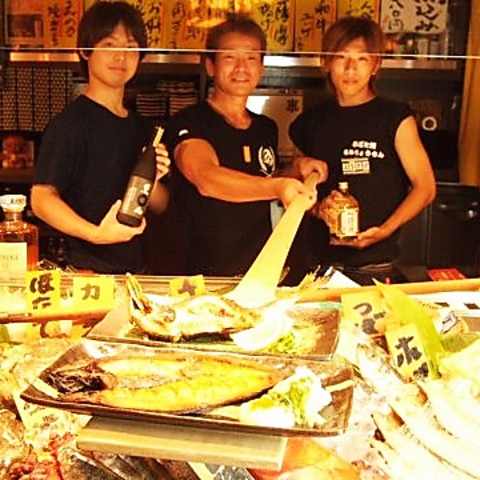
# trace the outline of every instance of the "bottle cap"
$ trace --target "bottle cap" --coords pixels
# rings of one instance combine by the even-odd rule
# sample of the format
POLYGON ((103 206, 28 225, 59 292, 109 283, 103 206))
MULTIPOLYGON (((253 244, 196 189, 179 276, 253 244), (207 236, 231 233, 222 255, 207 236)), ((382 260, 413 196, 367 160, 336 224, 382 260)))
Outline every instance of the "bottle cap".
POLYGON ((3 210, 11 212, 22 212, 26 205, 26 196, 19 194, 8 194, 0 196, 0 205, 3 210))

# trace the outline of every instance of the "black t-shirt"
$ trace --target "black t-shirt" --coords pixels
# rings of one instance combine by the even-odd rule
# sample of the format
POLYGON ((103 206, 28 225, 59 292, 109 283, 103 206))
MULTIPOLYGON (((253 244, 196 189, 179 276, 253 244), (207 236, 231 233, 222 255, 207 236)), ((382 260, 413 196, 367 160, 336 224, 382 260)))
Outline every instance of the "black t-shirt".
MULTIPOLYGON (((328 180, 318 188, 320 199, 325 196, 342 181, 348 181, 350 190, 360 203, 360 227, 362 231, 370 227, 379 225, 387 219, 404 199, 410 186, 408 179, 395 149, 395 134, 401 122, 413 113, 408 105, 380 97, 376 97, 365 104, 349 107, 342 107, 332 100, 304 112, 291 123, 289 134, 296 146, 306 155, 324 160, 328 164, 329 172, 328 180)), ((328 229, 322 221, 314 220, 312 230, 315 237, 313 241, 319 261, 341 261, 345 264, 355 266, 393 261, 398 255, 399 249, 397 244, 398 232, 386 239, 362 250, 343 247, 333 247, 328 245, 328 229)))
MULTIPOLYGON (((43 135, 33 184, 46 184, 54 186, 59 192, 62 198, 78 215, 95 224, 99 224, 101 220, 115 201, 122 198, 133 166, 143 146, 148 140, 152 127, 149 122, 132 112, 125 118, 118 117, 101 105, 81 95, 60 114, 51 121, 43 135)), ((140 236, 135 236, 130 242, 106 245, 97 245, 72 237, 67 238, 67 261, 79 269, 89 269, 102 273, 140 272, 145 269, 144 260, 143 243, 140 236)))
MULTIPOLYGON (((270 201, 258 201, 234 203, 202 196, 194 185, 187 181, 179 171, 174 168, 173 185, 174 200, 184 223, 187 248, 187 257, 189 273, 194 274, 200 273, 213 276, 231 276, 243 274, 251 265, 271 233, 270 201)), ((257 176, 270 176, 276 170, 278 161, 277 148, 278 128, 270 118, 250 112, 252 120, 250 127, 245 130, 236 128, 228 124, 223 117, 211 108, 207 102, 204 101, 183 110, 172 119, 165 134, 165 141, 169 149, 171 159, 176 146, 186 139, 203 139, 210 143, 215 150, 221 165, 238 171, 257 176)))

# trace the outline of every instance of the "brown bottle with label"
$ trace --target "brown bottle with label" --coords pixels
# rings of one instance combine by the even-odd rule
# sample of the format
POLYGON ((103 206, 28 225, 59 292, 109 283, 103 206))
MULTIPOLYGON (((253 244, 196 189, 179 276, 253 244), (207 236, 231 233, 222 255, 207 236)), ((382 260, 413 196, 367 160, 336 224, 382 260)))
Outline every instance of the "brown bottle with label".
POLYGON ((359 231, 359 203, 355 197, 349 192, 349 187, 348 182, 339 182, 338 189, 341 195, 336 199, 336 207, 334 213, 334 220, 332 225, 330 225, 330 232, 332 239, 341 240, 346 240, 355 238, 359 231))
POLYGON ((39 234, 38 227, 26 222, 22 219, 23 211, 26 205, 26 197, 23 195, 12 195, 0 195, 0 205, 4 213, 4 221, 0 223, 0 271, 2 276, 14 278, 24 276, 27 270, 34 270, 37 268, 39 255, 39 234))

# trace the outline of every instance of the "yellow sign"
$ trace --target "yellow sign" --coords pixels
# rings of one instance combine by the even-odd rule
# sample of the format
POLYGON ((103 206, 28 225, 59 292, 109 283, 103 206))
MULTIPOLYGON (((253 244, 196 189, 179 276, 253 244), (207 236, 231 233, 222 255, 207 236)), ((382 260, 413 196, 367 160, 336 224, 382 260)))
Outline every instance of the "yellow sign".
POLYGON ((78 29, 78 25, 84 9, 83 0, 49 0, 43 3, 43 21, 44 43, 44 47, 75 47, 77 38, 78 29))
POLYGON ((177 278, 170 280, 169 285, 169 291, 170 295, 175 297, 182 296, 189 296, 202 295, 206 293, 206 288, 203 275, 195 275, 197 276, 183 277, 177 278))
POLYGON ((328 28, 336 19, 336 0, 296 0, 295 5, 295 19, 294 50, 304 52, 320 52, 324 33, 328 28))
POLYGON ((234 10, 234 2, 225 0, 215 0, 208 2, 200 0, 177 0, 174 2, 170 2, 166 13, 168 20, 168 25, 166 29, 166 43, 167 48, 187 49, 205 49, 206 34, 209 28, 219 23, 225 19, 227 12, 234 10))
POLYGON ((87 308, 106 308, 114 306, 115 282, 113 276, 105 275, 98 275, 94 276, 77 276, 73 278, 73 301, 74 309, 83 310, 87 308))
POLYGON ((385 334, 389 351, 396 368, 404 379, 411 380, 418 378, 425 378, 429 376, 429 368, 427 358, 423 348, 421 340, 416 327, 412 324, 407 324, 391 330, 387 330, 385 334))
POLYGON ((47 271, 28 271, 26 274, 26 295, 27 311, 36 311, 44 309, 54 309, 60 307, 61 295, 60 281, 61 273, 59 270, 49 270, 47 271))
POLYGON ((267 37, 267 49, 272 52, 280 52, 291 51, 293 47, 294 9, 293 0, 257 0, 252 2, 252 10, 249 12, 252 18, 261 26, 267 37))
POLYGON ((341 298, 344 320, 352 322, 356 325, 361 326, 362 331, 370 335, 374 335, 379 333, 378 324, 385 316, 385 310, 380 292, 376 291, 369 291, 365 292, 355 292, 344 294, 341 298))
POLYGON ((166 12, 167 0, 128 0, 128 2, 137 8, 141 14, 147 30, 147 46, 150 48, 164 48, 166 44, 167 25, 166 24, 166 12))
POLYGON ((338 6, 337 4, 338 12, 338 18, 345 16, 365 17, 369 17, 378 22, 379 18, 380 0, 338 0, 338 6))

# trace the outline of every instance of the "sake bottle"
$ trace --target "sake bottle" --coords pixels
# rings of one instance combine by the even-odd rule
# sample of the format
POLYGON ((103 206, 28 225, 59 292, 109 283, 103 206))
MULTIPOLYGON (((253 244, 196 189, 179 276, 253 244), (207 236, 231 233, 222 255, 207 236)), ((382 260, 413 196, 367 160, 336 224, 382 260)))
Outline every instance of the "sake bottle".
POLYGON ((359 204, 357 200, 350 192, 348 182, 343 181, 338 183, 338 191, 342 194, 337 199, 336 204, 333 228, 331 230, 331 236, 336 239, 348 239, 355 238, 359 231, 359 204))
POLYGON ((23 212, 26 205, 26 195, 9 194, 0 196, 0 205, 4 213, 4 220, 0 224, 0 271, 2 276, 12 278, 20 278, 24 276, 27 270, 36 270, 39 257, 39 232, 38 227, 23 220, 23 212))
POLYGON ((163 131, 162 127, 157 127, 153 140, 144 148, 132 170, 122 202, 121 206, 117 215, 117 220, 121 223, 130 226, 135 227, 139 226, 146 212, 150 195, 153 189, 156 173, 156 158, 155 148, 160 142, 163 131))

